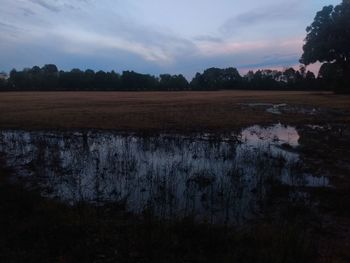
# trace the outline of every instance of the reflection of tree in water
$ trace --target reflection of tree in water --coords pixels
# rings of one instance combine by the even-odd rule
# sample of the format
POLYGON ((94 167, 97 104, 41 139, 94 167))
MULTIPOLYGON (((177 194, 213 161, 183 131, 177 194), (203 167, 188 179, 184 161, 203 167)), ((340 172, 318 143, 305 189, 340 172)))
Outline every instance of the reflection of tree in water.
POLYGON ((163 218, 190 216, 210 222, 240 222, 256 214, 266 198, 271 182, 279 181, 283 173, 293 174, 293 168, 298 161, 297 155, 285 156, 289 153, 276 149, 272 150, 270 144, 257 144, 253 147, 243 142, 237 142, 237 137, 233 140, 225 140, 221 138, 174 136, 159 136, 141 137, 104 133, 63 134, 15 132, 2 132, 2 141, 0 150, 13 158, 9 158, 10 164, 17 166, 31 163, 34 173, 31 177, 43 187, 43 195, 55 197, 73 203, 81 201, 102 203, 111 201, 124 203, 129 210, 136 212, 149 211, 163 218))

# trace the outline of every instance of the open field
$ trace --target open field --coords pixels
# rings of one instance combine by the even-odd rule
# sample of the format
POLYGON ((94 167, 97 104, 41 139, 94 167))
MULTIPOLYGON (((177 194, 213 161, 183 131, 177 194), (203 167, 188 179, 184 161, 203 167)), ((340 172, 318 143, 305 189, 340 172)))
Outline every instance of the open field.
POLYGON ((0 93, 0 221, 0 262, 268 262, 350 262, 350 167, 348 163, 350 152, 350 96, 322 92, 240 91, 221 91, 217 92, 12 92, 0 93), (219 213, 220 204, 226 204, 224 211, 252 211, 249 215, 237 213, 237 219, 243 218, 242 224, 229 223, 217 224, 210 220, 196 221, 194 210, 183 218, 173 211, 183 211, 181 195, 188 197, 185 204, 197 196, 199 201, 193 206, 219 213), (134 212, 125 200, 131 195, 131 200, 148 200, 144 209, 134 212), (79 196, 74 203, 56 193, 67 193, 64 189, 71 189, 72 196, 79 196), (228 141, 219 139, 227 130, 238 136, 228 141), (90 189, 95 197, 90 200, 81 194, 90 189), (287 171, 293 175, 289 183, 282 180, 287 171), (175 214, 174 218, 164 216, 167 212, 175 214), (116 199, 107 199, 115 193, 119 194, 116 199), (199 132, 193 136, 185 132, 199 132), (257 123, 263 126, 248 127, 257 123))
POLYGON ((217 92, 82 92, 8 92, 0 94, 0 128, 48 129, 65 129, 86 128, 143 131, 161 130, 172 131, 201 131, 205 130, 218 131, 235 129, 255 124, 267 124, 279 122, 297 125, 297 124, 335 122, 350 123, 350 115, 345 113, 350 111, 350 97, 343 95, 334 95, 330 93, 304 92, 298 91, 294 92, 268 91, 221 91, 217 92), (275 115, 255 107, 241 106, 248 103, 270 103, 277 104, 284 103, 295 106, 322 109, 324 114, 304 114, 296 112, 291 112, 280 115, 275 115), (332 114, 328 114, 328 110, 332 110, 332 114))

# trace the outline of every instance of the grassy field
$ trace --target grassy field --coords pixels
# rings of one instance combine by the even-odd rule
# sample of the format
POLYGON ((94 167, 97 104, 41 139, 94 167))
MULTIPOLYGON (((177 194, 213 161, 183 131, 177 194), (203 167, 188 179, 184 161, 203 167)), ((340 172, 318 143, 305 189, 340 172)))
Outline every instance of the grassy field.
POLYGON ((0 93, 0 128, 51 129, 62 129, 85 128, 143 131, 163 130, 170 131, 196 131, 211 130, 215 131, 230 130, 256 124, 267 124, 279 122, 291 124, 320 123, 332 121, 338 121, 344 123, 350 123, 350 115, 336 115, 326 116, 291 113, 280 115, 274 115, 258 108, 244 107, 243 103, 287 103, 288 105, 314 107, 325 109, 335 109, 346 112, 350 110, 350 97, 343 95, 334 95, 329 93, 290 91, 220 91, 216 92, 16 92, 0 93))
POLYGON ((348 208, 350 200, 349 160, 350 126, 350 96, 316 92, 246 91, 220 91, 216 92, 12 92, 0 93, 0 128, 19 128, 28 130, 43 129, 113 129, 123 131, 162 131, 177 132, 208 131, 219 132, 228 131, 256 124, 268 124, 280 122, 300 126, 301 143, 300 154, 308 171, 316 175, 327 175, 335 187, 307 189, 311 204, 319 204, 315 207, 307 202, 287 202, 288 190, 279 184, 273 187, 264 218, 245 228, 194 223, 190 218, 172 222, 159 220, 146 213, 141 215, 133 215, 114 204, 102 206, 92 206, 84 203, 72 206, 54 200, 43 198, 36 190, 30 190, 19 184, 13 184, 11 178, 15 172, 5 166, 5 156, 0 156, 0 252, 0 262, 214 262, 350 262, 350 213, 348 208), (262 103, 285 104, 302 109, 319 109, 318 113, 287 112, 280 115, 267 112, 264 107, 249 107, 248 103, 262 103), (306 129, 304 124, 321 124, 330 123, 331 128, 316 132, 310 128, 306 129))

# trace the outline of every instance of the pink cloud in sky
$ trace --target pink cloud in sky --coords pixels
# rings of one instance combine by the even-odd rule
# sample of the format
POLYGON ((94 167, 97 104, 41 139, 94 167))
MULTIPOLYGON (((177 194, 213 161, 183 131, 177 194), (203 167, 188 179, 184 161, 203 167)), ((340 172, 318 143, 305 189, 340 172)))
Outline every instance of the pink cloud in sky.
POLYGON ((302 50, 303 41, 303 37, 298 38, 293 38, 285 40, 260 40, 236 42, 235 41, 217 42, 205 42, 198 43, 198 47, 202 55, 211 56, 226 55, 243 53, 248 52, 255 52, 253 53, 261 52, 268 53, 266 54, 282 51, 291 53, 293 52, 297 52, 301 54, 302 50))

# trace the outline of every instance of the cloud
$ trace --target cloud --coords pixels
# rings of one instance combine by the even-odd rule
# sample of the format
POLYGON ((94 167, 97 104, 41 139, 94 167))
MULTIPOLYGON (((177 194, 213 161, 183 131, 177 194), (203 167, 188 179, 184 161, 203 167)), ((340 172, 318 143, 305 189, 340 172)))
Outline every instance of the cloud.
MULTIPOLYGON (((1 44, 7 44, 7 41, 11 42, 12 40, 16 39, 20 31, 20 28, 12 24, 6 23, 0 21, 0 31, 2 34, 1 38, 3 43, 1 44)), ((1 56, 1 52, 0 54, 1 56)))
POLYGON ((0 70, 7 70, 13 67, 24 67, 36 64, 55 63, 61 68, 77 67, 99 69, 138 70, 142 72, 155 74, 167 72, 176 74, 183 73, 189 78, 196 72, 212 66, 221 67, 235 66, 239 68, 248 67, 288 66, 296 64, 301 54, 302 40, 304 36, 304 26, 298 26, 303 17, 299 14, 305 1, 299 0, 283 1, 285 0, 246 1, 239 7, 235 8, 234 1, 224 0, 217 5, 208 0, 189 3, 183 0, 178 3, 158 0, 161 5, 151 6, 148 1, 134 0, 127 1, 119 0, 38 0, 23 1, 2 0, 2 7, 0 11, 0 33, 2 37, 0 43, 0 70), (198 2, 202 3, 204 17, 191 21, 191 13, 198 12, 198 2), (178 19, 183 7, 189 7, 186 11, 187 19, 180 23, 178 19), (176 15, 166 15, 176 5, 177 9, 176 15), (151 17, 154 13, 162 17, 151 17))
MULTIPOLYGON (((30 2, 39 7, 47 10, 54 13, 58 13, 68 9, 73 10, 79 10, 79 8, 82 4, 86 4, 92 1, 90 0, 70 0, 72 1, 64 0, 29 0, 30 2)), ((27 8, 26 10, 30 12, 31 10, 33 13, 33 7, 32 10, 27 8)))
POLYGON ((270 40, 248 41, 228 41, 221 43, 202 43, 198 45, 199 49, 204 56, 216 56, 242 53, 253 52, 263 54, 271 54, 270 52, 274 53, 279 50, 282 53, 290 53, 292 52, 297 54, 300 53, 301 48, 302 44, 302 40, 298 38, 289 39, 275 40, 277 39, 270 40))
POLYGON ((7 23, 1 22, 0 23, 0 27, 6 30, 17 30, 19 29, 15 26, 7 23))
MULTIPOLYGON (((104 5, 93 1, 80 0, 70 1, 53 1, 31 0, 31 4, 17 5, 8 1, 9 9, 17 10, 25 8, 33 13, 38 12, 41 14, 25 18, 19 16, 15 17, 11 14, 9 17, 18 27, 19 32, 16 35, 16 41, 12 41, 13 47, 17 45, 46 46, 53 50, 59 50, 68 54, 80 54, 91 55, 88 53, 111 53, 121 51, 134 54, 145 60, 161 65, 170 64, 175 62, 177 57, 196 52, 196 45, 191 41, 180 36, 175 33, 157 29, 140 23, 114 10, 115 2, 109 1, 104 1, 104 5), (38 8, 44 8, 48 12, 39 12, 38 8)), ((6 26, 0 23, 0 28, 6 26)))
MULTIPOLYGON (((55 29, 55 36, 62 40, 62 46, 66 52, 73 53, 83 53, 87 54, 93 52, 97 52, 101 50, 113 51, 114 50, 121 50, 138 55, 146 60, 161 64, 170 63, 175 59, 176 52, 182 49, 187 52, 191 43, 187 43, 187 41, 153 32, 146 32, 148 38, 150 33, 158 40, 151 43, 140 41, 140 35, 137 40, 131 37, 127 38, 112 34, 102 34, 94 32, 90 32, 81 30, 72 30, 65 28, 61 29, 55 29)), ((144 34, 146 33, 140 30, 140 34, 144 34)))
POLYGON ((44 8, 53 12, 59 12, 62 10, 58 7, 57 2, 57 1, 40 0, 29 0, 32 2, 35 4, 36 4, 44 8))
POLYGON ((240 30, 248 30, 247 27, 266 25, 266 23, 276 23, 276 21, 294 20, 300 10, 302 2, 298 0, 291 1, 280 3, 276 3, 254 8, 247 11, 234 16, 226 20, 219 28, 221 32, 227 34, 231 34, 240 30))
POLYGON ((28 8, 22 8, 24 7, 20 8, 20 10, 22 10, 23 15, 29 17, 27 16, 32 16, 37 15, 35 14, 37 13, 32 10, 28 8))
POLYGON ((219 43, 223 41, 223 39, 219 37, 216 37, 208 35, 202 35, 194 37, 194 40, 197 41, 210 42, 214 42, 219 43))

